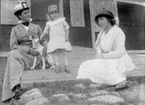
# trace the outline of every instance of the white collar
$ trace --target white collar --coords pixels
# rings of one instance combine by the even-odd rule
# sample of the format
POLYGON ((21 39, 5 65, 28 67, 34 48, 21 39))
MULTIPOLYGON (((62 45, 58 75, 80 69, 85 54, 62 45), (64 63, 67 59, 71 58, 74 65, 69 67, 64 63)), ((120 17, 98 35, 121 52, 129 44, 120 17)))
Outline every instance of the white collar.
MULTIPOLYGON (((21 24, 23 21, 22 20, 18 20, 18 24, 21 24)), ((29 22, 32 22, 32 18, 30 18, 29 22)))
POLYGON ((29 26, 26 26, 22 24, 23 26, 26 30, 27 32, 29 28, 29 26))

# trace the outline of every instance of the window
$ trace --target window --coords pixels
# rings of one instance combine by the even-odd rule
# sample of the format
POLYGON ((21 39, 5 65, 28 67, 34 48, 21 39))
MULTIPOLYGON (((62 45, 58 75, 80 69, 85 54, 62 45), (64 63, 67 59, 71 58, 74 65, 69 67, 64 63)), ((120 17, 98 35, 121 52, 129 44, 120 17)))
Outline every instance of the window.
MULTIPOLYGON (((1 12, 0 13, 1 13, 0 17, 1 15, 0 20, 1 18, 0 23, 3 24, 16 24, 17 23, 17 19, 14 15, 14 6, 20 1, 22 1, 22 0, 1 0, 1 12)), ((29 6, 30 6, 30 0, 24 0, 23 1, 26 1, 29 6)))

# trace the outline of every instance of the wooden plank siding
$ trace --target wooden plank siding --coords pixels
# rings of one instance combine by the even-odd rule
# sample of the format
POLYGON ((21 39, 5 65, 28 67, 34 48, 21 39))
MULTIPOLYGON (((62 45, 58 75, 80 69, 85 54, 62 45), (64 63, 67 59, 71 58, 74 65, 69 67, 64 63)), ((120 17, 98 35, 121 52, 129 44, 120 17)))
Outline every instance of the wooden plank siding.
MULTIPOLYGON (((126 46, 127 50, 145 50, 145 46, 144 19, 144 12, 145 6, 144 8, 143 3, 145 3, 145 0, 83 0, 84 10, 84 15, 85 27, 77 27, 71 26, 71 21, 70 4, 70 0, 61 0, 62 4, 61 6, 62 6, 61 10, 66 18, 66 20, 70 26, 70 41, 72 45, 76 46, 93 47, 94 44, 98 33, 100 31, 99 27, 97 27, 94 21, 94 16, 103 8, 105 8, 113 12, 115 16, 119 16, 120 22, 120 27, 122 28, 126 35, 126 46), (95 3, 93 6, 89 3, 93 1, 95 3)), ((45 19, 47 11, 47 8, 49 4, 54 4, 54 3, 59 5, 59 0, 31 0, 31 12, 34 23, 39 24, 44 30, 46 19, 45 19)), ((12 24, 8 25, 4 25, 0 24, 0 51, 9 51, 9 42, 11 28, 14 26, 12 24)))
POLYGON ((70 26, 70 41, 72 45, 75 45, 88 47, 92 47, 92 43, 91 30, 90 16, 89 1, 90 0, 84 0, 84 13, 85 27, 72 27, 71 25, 71 21, 70 17, 71 19, 70 11, 70 7, 69 3, 70 5, 69 1, 71 0, 63 0, 64 4, 63 2, 64 8, 64 15, 66 18, 66 20, 70 26))
POLYGON ((0 24, 1 22, 1 0, 0 1, 0 24))

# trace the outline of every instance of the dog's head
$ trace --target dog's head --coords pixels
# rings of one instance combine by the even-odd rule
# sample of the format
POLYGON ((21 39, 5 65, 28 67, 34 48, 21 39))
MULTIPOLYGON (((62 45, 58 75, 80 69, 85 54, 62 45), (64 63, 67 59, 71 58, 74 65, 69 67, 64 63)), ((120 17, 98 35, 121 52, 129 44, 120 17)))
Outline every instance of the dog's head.
POLYGON ((32 44, 33 48, 40 49, 44 48, 43 47, 43 45, 41 45, 39 41, 40 41, 39 37, 37 36, 30 36, 31 37, 29 37, 31 41, 32 39, 32 44))
POLYGON ((39 42, 39 37, 37 35, 34 35, 29 37, 30 39, 30 41, 31 39, 33 43, 35 43, 39 42))

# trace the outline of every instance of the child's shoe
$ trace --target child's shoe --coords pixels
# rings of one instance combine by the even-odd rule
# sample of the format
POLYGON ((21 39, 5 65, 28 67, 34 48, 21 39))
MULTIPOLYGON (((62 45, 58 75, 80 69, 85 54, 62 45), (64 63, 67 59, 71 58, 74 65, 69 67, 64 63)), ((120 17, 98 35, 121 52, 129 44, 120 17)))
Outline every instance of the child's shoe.
POLYGON ((69 70, 68 65, 65 65, 65 72, 67 73, 71 73, 69 70))
POLYGON ((65 66, 64 65, 60 65, 60 71, 61 73, 65 72, 65 66))

